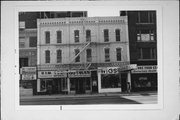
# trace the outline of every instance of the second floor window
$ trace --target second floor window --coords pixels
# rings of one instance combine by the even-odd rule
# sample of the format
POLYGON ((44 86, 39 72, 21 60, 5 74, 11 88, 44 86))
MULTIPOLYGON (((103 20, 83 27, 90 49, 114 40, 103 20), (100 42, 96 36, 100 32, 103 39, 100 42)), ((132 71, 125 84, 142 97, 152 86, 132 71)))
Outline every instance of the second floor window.
POLYGON ((79 30, 75 30, 74 33, 74 38, 75 42, 79 42, 79 30))
POLYGON ((105 62, 109 62, 110 60, 110 49, 108 48, 106 48, 104 49, 105 53, 105 62))
POLYGON ((92 53, 91 49, 87 49, 86 52, 86 56, 87 62, 91 62, 92 60, 92 53))
POLYGON ((29 47, 37 47, 37 37, 29 37, 29 47))
POLYGON ((47 31, 45 33, 45 43, 48 44, 50 43, 50 33, 51 32, 47 31))
POLYGON ((50 63, 50 52, 51 51, 47 50, 45 52, 45 63, 50 63))
POLYGON ((91 41, 91 31, 90 30, 86 30, 86 41, 89 42, 91 41))
POLYGON ((61 43, 62 41, 62 31, 58 31, 56 32, 57 34, 57 43, 61 43))
POLYGON ((117 61, 121 61, 121 48, 116 48, 116 53, 117 61))
POLYGON ((120 41, 120 29, 116 29, 115 31, 116 37, 116 41, 120 41))
POLYGON ((61 50, 57 50, 57 63, 61 63, 62 61, 62 51, 61 50))
POLYGON ((147 42, 150 41, 154 41, 155 39, 154 30, 148 29, 141 29, 143 30, 138 30, 137 35, 137 41, 147 42))
POLYGON ((106 29, 104 31, 104 42, 108 42, 109 40, 109 31, 110 30, 106 29))
MULTIPOLYGON (((75 62, 80 62, 80 55, 79 55, 75 58, 75 62)), ((79 49, 75 49, 75 56, 80 52, 79 49)))
POLYGON ((156 48, 139 48, 139 53, 138 51, 139 55, 139 59, 156 59, 157 57, 157 53, 156 48))

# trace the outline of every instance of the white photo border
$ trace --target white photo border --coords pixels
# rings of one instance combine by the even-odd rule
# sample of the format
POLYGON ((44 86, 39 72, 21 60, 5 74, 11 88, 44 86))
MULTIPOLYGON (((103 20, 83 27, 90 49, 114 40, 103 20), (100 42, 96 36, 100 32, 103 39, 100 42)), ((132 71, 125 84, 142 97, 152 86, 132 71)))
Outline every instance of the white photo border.
POLYGON ((130 110, 159 109, 163 109, 163 54, 162 27, 162 8, 161 6, 157 4, 149 5, 129 6, 127 4, 125 5, 119 4, 122 3, 117 1, 116 4, 112 4, 112 2, 107 2, 103 3, 99 2, 80 2, 80 4, 78 4, 79 2, 75 4, 70 4, 66 2, 58 2, 55 4, 46 4, 42 6, 36 5, 30 5, 24 4, 26 5, 17 5, 14 9, 16 10, 14 11, 15 17, 14 15, 15 21, 14 25, 15 31, 15 37, 14 35, 15 41, 15 51, 16 49, 15 58, 15 89, 15 100, 16 110, 57 110, 59 111, 61 106, 63 107, 63 110, 130 110), (157 96, 158 100, 157 99, 157 104, 130 104, 128 105, 120 104, 94 105, 20 105, 19 102, 20 101, 19 94, 19 60, 19 44, 18 40, 19 42, 18 22, 19 24, 18 17, 18 13, 21 12, 29 12, 50 11, 81 11, 96 10, 100 8, 103 10, 107 10, 103 12, 105 12, 112 9, 112 8, 119 13, 122 10, 130 11, 147 10, 154 10, 156 11, 157 21, 157 43, 158 69, 158 92, 157 96), (95 4, 95 3, 99 3, 100 4, 95 4))

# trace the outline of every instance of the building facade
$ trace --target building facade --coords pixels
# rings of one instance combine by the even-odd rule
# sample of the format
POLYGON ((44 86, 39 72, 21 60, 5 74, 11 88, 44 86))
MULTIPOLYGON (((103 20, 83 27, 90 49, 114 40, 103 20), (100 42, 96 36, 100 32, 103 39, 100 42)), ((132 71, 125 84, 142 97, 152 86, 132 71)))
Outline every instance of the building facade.
POLYGON ((96 92, 100 93, 107 92, 120 92, 124 91, 127 81, 131 82, 130 81, 130 73, 129 69, 132 67, 129 62, 129 50, 128 31, 127 16, 121 17, 89 17, 69 18, 39 19, 37 23, 38 35, 37 54, 38 58, 37 63, 38 68, 37 91, 38 94, 46 94, 50 87, 54 93, 65 93, 70 94, 87 93, 96 92))
POLYGON ((158 77, 157 76, 157 39, 156 24, 157 26, 156 19, 156 11, 121 11, 120 16, 127 16, 128 18, 129 39, 130 55, 130 63, 133 64, 137 64, 137 69, 132 71, 131 76, 131 83, 132 91, 142 91, 153 90, 157 90, 158 77))

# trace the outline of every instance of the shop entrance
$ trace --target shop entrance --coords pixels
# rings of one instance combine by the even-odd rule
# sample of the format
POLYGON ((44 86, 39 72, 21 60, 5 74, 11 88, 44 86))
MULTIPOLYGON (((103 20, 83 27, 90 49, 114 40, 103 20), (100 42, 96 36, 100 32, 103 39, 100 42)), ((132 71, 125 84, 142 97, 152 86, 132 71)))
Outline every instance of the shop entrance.
POLYGON ((78 78, 75 83, 76 89, 75 87, 76 94, 81 94, 85 93, 85 80, 82 78, 78 78))
POLYGON ((121 83, 122 87, 120 88, 122 88, 122 92, 126 92, 127 90, 127 73, 121 73, 121 83))

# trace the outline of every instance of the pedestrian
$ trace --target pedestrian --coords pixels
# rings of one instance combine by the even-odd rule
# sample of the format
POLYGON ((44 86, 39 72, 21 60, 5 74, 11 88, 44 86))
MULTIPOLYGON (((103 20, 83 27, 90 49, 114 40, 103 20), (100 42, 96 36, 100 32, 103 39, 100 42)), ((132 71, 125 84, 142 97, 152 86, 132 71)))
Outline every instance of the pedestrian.
POLYGON ((131 91, 131 89, 130 82, 127 82, 127 93, 130 93, 131 91))

